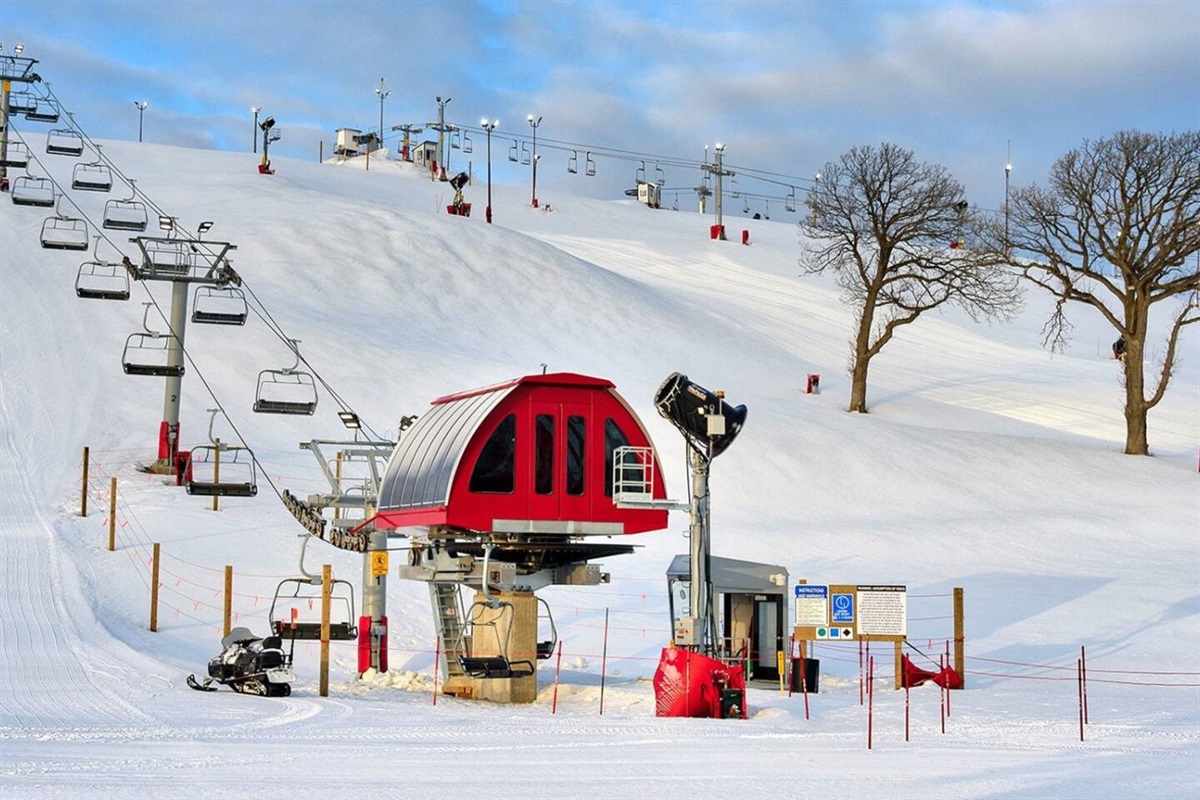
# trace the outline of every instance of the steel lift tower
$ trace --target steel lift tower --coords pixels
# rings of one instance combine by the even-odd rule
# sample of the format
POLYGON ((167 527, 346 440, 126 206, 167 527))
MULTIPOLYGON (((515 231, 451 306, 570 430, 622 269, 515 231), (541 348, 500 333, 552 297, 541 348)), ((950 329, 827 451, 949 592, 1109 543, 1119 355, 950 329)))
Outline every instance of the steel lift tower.
MULTIPOLYGON (((212 222, 202 222, 194 238, 179 234, 173 217, 160 217, 160 227, 168 235, 159 237, 138 236, 130 239, 141 251, 141 263, 136 265, 126 258, 125 265, 134 280, 168 281, 173 284, 165 364, 151 372, 141 372, 166 377, 163 418, 160 428, 158 458, 145 471, 157 474, 171 474, 175 473, 179 440, 179 415, 184 367, 184 342, 188 315, 187 310, 189 286, 195 284, 223 287, 240 285, 241 279, 229 262, 228 255, 236 246, 226 242, 203 241, 199 238, 211 228, 212 222)), ((125 372, 132 372, 128 363, 125 372)))

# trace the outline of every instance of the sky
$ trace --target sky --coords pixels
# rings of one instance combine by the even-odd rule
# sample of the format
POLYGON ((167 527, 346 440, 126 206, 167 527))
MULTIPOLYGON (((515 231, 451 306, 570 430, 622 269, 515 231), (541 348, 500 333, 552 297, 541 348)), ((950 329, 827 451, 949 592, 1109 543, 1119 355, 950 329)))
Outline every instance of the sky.
POLYGON ((145 101, 144 140, 193 147, 251 151, 254 141, 253 106, 276 119, 283 136, 272 153, 312 159, 332 151, 336 128, 378 129, 380 79, 391 93, 383 104, 385 134, 398 124, 423 124, 437 120, 437 97, 448 98, 446 120, 463 128, 474 152, 450 151, 450 167, 485 174, 484 136, 471 130, 484 117, 501 120, 492 142, 493 179, 516 184, 531 182, 530 167, 507 160, 514 143, 531 146, 527 115, 540 116, 538 194, 551 203, 555 191, 610 198, 635 185, 640 170, 666 181, 665 203, 693 209, 706 148, 721 143, 741 202, 727 203, 726 212, 782 214, 822 166, 856 145, 892 142, 914 151, 920 160, 944 165, 964 184, 968 200, 986 209, 1003 206, 1006 162, 1015 186, 1044 181, 1054 160, 1084 142, 1126 129, 1166 132, 1200 128, 1200 5, 1192 0, 1145 2, 522 2, 249 2, 8 0, 0 6, 0 42, 24 42, 40 73, 93 137, 137 139, 137 101, 145 101), (571 155, 581 164, 595 152, 596 176, 567 172, 571 155))

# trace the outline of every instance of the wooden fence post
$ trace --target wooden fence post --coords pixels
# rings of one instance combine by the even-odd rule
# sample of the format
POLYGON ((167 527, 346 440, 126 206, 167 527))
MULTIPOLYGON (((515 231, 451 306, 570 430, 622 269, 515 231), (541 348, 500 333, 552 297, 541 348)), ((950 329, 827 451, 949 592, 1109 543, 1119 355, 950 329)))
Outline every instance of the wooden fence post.
POLYGON ((965 688, 964 615, 963 588, 957 587, 953 589, 954 605, 953 615, 954 633, 954 668, 963 681, 961 688, 965 688))
POLYGON ((80 516, 87 517, 89 473, 89 447, 85 446, 83 450, 82 476, 81 491, 81 503, 80 516))
POLYGON ((116 506, 117 508, 117 479, 114 475, 110 482, 109 526, 108 551, 115 551, 116 506))
POLYGON ((154 542, 152 550, 151 603, 150 614, 150 632, 157 632, 158 600, 159 574, 160 556, 160 543, 154 542))
POLYGON ((231 629, 231 619, 233 584, 233 569, 232 565, 226 565, 224 576, 225 580, 224 593, 223 626, 223 636, 228 636, 231 629))
POLYGON ((894 682, 894 688, 898 690, 903 688, 902 649, 903 645, 903 639, 896 639, 894 642, 894 671, 895 675, 894 682))
POLYGON ((330 564, 324 564, 322 575, 321 627, 320 640, 319 693, 321 697, 328 697, 329 646, 330 638, 330 610, 332 590, 332 568, 330 564))

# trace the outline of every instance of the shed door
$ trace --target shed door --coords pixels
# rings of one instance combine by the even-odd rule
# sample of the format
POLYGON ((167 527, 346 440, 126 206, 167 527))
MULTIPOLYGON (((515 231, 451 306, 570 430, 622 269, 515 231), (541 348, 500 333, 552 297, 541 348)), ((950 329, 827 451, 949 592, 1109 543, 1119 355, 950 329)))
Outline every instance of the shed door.
POLYGON ((590 520, 585 464, 589 454, 586 448, 588 417, 588 406, 577 402, 531 402, 532 426, 532 449, 530 510, 531 518, 553 520, 590 520))

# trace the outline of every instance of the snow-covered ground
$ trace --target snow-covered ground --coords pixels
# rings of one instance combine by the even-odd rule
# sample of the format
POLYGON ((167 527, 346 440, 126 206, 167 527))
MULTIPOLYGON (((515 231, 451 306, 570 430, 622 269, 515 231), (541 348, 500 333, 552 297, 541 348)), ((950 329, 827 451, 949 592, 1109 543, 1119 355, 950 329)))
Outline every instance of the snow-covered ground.
MULTIPOLYGON (((866 750, 867 709, 859 704, 858 649, 818 646, 822 680, 807 717, 801 697, 753 688, 748 721, 656 719, 650 677, 668 634, 665 570, 673 553, 686 551, 685 519, 673 513, 669 530, 637 536, 638 553, 608 560, 611 586, 547 589, 565 651, 554 715, 553 663, 542 663, 538 702, 518 708, 433 697, 434 633, 425 586, 390 581, 391 674, 356 680, 354 648, 335 645, 330 697, 318 697, 316 647, 299 647, 294 695, 283 700, 190 691, 183 681, 218 651, 224 565, 234 565, 237 621, 263 633, 275 582, 296 571, 300 530, 271 488, 307 495, 324 485, 315 463, 297 442, 346 435, 327 395, 314 417, 289 418, 251 413, 258 370, 291 365, 291 355, 257 318, 244 327, 190 326, 182 415, 185 446, 206 440, 209 409, 220 403, 265 466, 258 498, 223 500, 221 512, 136 468, 155 456, 163 381, 123 375, 119 360, 126 335, 140 329, 146 289, 166 308, 165 284, 135 285, 130 303, 77 300, 72 286, 82 255, 41 250, 37 238, 46 211, 0 202, 0 553, 0 798, 325 796, 608 797, 959 797, 1194 798, 1200 795, 1200 334, 1189 331, 1175 382, 1149 421, 1153 458, 1124 457, 1118 366, 1107 355, 1113 332, 1079 310, 1071 349, 1053 356, 1038 344, 1049 303, 1035 294, 1014 324, 977 325, 949 313, 906 328, 873 364, 869 416, 845 414, 851 316, 831 281, 798 276, 796 220, 727 219, 731 242, 710 241, 707 217, 617 202, 546 196, 551 212, 528 208, 526 186, 493 186, 495 225, 484 224, 485 185, 467 188, 477 213, 467 220, 444 214, 452 190, 396 162, 319 164, 277 159, 275 177, 256 175, 254 156, 106 141, 104 152, 186 228, 213 219, 211 238, 236 243, 234 263, 249 289, 332 386, 382 435, 440 395, 542 370, 569 371, 611 378, 656 439, 673 496, 684 493, 682 442, 649 403, 660 380, 676 370, 750 408, 744 433, 713 467, 714 553, 781 564, 811 583, 906 583, 912 643, 937 653, 952 634, 950 590, 965 588, 968 690, 954 694, 944 735, 936 686, 913 690, 911 740, 904 742, 904 693, 891 691, 890 654, 880 652, 872 750, 866 750), (164 550, 159 632, 147 631, 150 542, 164 550), (1074 667, 1082 645, 1088 649, 1090 724, 1080 742, 1074 667), (106 552, 109 477, 119 479, 117 552, 106 552), (81 449, 91 447, 90 515, 79 517, 81 449), (611 611, 602 716, 600 712, 604 609, 611 611), (821 374, 821 395, 803 393, 806 373, 821 374)), ((362 559, 316 542, 309 559, 356 580, 362 559)), ((72 160, 39 154, 42 167, 69 187, 72 160)), ((94 221, 110 196, 68 193, 94 221)), ((136 253, 125 237, 109 234, 100 254, 136 253)))

